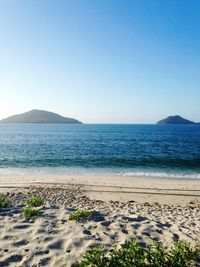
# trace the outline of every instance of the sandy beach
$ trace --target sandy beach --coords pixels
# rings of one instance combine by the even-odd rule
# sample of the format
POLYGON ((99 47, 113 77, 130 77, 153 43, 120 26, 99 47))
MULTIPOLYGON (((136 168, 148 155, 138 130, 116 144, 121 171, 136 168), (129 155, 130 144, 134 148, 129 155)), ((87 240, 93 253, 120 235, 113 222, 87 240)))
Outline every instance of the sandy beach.
POLYGON ((104 245, 108 247, 113 244, 121 244, 127 239, 134 239, 142 246, 160 241, 166 246, 170 246, 174 241, 181 240, 197 244, 200 239, 200 180, 184 180, 132 177, 108 176, 77 176, 55 175, 0 175, 0 195, 5 197, 11 201, 12 207, 0 210, 0 266, 32 266, 69 266, 81 259, 81 255, 90 248, 96 245, 104 245), (40 209, 43 215, 33 218, 29 221, 24 218, 21 212, 27 200, 38 195, 42 196, 46 202, 40 209), (74 221, 69 220, 70 213, 77 209, 94 210, 94 216, 88 220, 74 221))

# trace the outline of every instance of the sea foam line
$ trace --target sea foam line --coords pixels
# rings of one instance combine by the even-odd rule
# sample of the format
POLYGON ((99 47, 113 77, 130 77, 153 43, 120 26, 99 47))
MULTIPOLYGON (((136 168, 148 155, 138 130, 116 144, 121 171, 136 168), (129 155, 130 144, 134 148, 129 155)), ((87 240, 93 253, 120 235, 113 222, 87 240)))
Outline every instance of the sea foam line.
POLYGON ((124 175, 122 176, 129 177, 147 177, 166 178, 183 179, 200 179, 200 173, 178 173, 160 172, 126 172, 122 174, 124 175))

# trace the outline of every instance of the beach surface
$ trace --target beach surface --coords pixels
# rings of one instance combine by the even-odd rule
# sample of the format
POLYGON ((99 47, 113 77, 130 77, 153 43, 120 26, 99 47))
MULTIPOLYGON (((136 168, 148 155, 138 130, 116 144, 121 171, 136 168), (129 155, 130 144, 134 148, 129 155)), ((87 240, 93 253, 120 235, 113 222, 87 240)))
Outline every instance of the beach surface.
POLYGON ((134 239, 142 246, 161 241, 167 248, 175 241, 180 240, 198 244, 200 239, 200 181, 196 180, 145 178, 147 177, 93 176, 73 176, 50 174, 52 175, 40 175, 0 175, 0 195, 11 201, 12 207, 0 210, 0 266, 70 266, 78 260, 87 250, 96 245, 104 245, 108 247, 114 244, 121 244, 127 239, 134 239), (20 211, 25 207, 26 200, 38 195, 43 197, 45 202, 43 206, 39 208, 42 212, 42 216, 34 217, 28 222, 20 211), (77 209, 94 210, 92 218, 79 221, 69 220, 70 213, 77 209))

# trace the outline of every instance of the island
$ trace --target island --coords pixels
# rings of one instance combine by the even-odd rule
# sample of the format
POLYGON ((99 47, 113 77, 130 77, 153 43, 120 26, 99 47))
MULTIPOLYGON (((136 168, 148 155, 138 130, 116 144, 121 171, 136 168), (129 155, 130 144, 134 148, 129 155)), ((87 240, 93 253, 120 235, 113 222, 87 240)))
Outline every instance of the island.
POLYGON ((168 116, 168 117, 157 122, 157 124, 196 124, 195 122, 185 119, 182 117, 178 115, 174 115, 176 116, 168 116))
POLYGON ((24 113, 11 116, 2 120, 0 120, 0 123, 44 123, 48 124, 46 123, 52 124, 50 123, 57 124, 82 124, 82 122, 72 118, 64 117, 56 113, 51 112, 43 110, 39 110, 35 109, 24 113))

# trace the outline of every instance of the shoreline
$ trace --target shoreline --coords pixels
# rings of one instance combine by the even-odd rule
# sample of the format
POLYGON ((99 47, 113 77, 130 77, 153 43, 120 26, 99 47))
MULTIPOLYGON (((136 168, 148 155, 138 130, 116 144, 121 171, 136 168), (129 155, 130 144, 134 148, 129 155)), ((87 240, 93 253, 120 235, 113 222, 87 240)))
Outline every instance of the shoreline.
POLYGON ((26 167, 24 168, 0 168, 0 175, 19 176, 34 176, 32 175, 41 176, 41 175, 48 176, 54 175, 65 176, 79 176, 83 177, 87 176, 91 177, 95 176, 104 177, 104 176, 109 177, 122 177, 156 179, 164 179, 187 180, 200 180, 200 171, 198 172, 180 171, 182 170, 172 171, 168 170, 163 171, 159 170, 148 170, 150 171, 142 170, 119 169, 103 168, 93 168, 71 167, 26 167))

